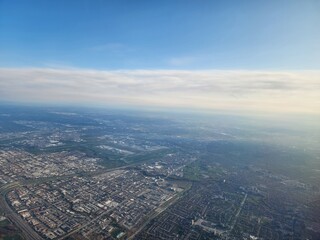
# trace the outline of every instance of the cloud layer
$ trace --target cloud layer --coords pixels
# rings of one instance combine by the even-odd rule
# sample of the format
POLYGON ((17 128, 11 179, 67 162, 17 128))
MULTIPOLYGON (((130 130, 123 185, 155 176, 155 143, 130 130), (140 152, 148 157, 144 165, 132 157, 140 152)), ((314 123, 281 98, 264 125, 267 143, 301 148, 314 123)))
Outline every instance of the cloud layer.
POLYGON ((61 103, 78 103, 116 105, 154 106, 171 107, 182 107, 202 109, 212 109, 256 111, 306 112, 319 113, 320 105, 320 71, 298 71, 294 72, 274 71, 253 71, 239 70, 229 71, 225 70, 199 71, 164 70, 128 70, 106 71, 75 69, 25 68, 0 68, 0 99, 10 101, 61 103))

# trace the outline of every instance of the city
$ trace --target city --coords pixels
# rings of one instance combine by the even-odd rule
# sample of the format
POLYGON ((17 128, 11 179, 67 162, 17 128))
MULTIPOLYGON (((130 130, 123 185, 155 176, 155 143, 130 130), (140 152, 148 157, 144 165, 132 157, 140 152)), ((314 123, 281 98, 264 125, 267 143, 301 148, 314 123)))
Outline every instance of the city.
POLYGON ((320 240, 320 0, 314 0, 200 0, 137 0, 69 0, 65 1, 23 0, 0 0, 0 240, 320 240))
POLYGON ((17 125, 14 132, 2 131, 1 135, 0 168, 2 222, 9 226, 10 222, 15 223, 20 236, 26 239, 230 239, 315 239, 319 236, 317 198, 320 193, 318 179, 294 179, 285 172, 281 173, 271 170, 279 156, 284 161, 299 157, 301 153, 283 153, 284 147, 271 146, 265 139, 263 144, 253 147, 249 144, 251 136, 239 142, 236 131, 231 134, 226 134, 227 128, 218 134, 217 127, 199 135, 199 130, 187 125, 183 128, 172 120, 149 119, 143 124, 136 122, 134 116, 128 117, 108 115, 103 117, 109 119, 106 124, 101 122, 102 116, 87 114, 86 121, 80 126, 71 123, 79 116, 74 114, 61 122, 60 113, 44 112, 42 118, 50 115, 55 117, 46 123, 27 125, 28 129, 17 129, 27 123, 14 121, 15 116, 8 110, 10 117, 6 116, 1 118, 4 123, 12 122, 17 125), (60 129, 60 137, 55 139, 61 144, 48 146, 45 142, 53 135, 60 129), (264 163, 258 160, 267 154, 272 155, 275 162, 268 160, 270 166, 266 169, 264 163), (37 146, 30 145, 34 139, 40 139, 37 146), (9 141, 7 135, 16 135, 9 141), (149 138, 145 139, 145 132, 149 132, 149 138), (70 130, 76 137, 70 138, 70 130), (152 127, 157 120, 158 128, 152 127), (86 142, 87 148, 80 147, 86 142), (236 157, 238 162, 233 162, 236 157))

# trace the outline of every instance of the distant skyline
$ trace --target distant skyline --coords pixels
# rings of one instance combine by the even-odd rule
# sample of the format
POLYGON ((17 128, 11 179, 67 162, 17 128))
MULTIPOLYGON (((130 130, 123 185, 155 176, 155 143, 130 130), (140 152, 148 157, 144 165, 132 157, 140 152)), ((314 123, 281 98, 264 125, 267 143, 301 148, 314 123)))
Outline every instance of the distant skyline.
POLYGON ((0 101, 40 102, 103 103, 107 101, 119 104, 178 107, 190 107, 194 108, 261 111, 319 112, 320 100, 320 1, 313 0, 253 1, 192 1, 186 0, 142 1, 82 1, 0 0, 0 101))

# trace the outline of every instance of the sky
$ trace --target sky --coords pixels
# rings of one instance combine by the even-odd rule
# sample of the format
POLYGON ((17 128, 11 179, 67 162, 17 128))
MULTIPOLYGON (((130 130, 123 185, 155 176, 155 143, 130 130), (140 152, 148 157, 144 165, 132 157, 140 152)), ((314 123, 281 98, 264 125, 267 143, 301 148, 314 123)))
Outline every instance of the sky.
POLYGON ((289 112, 306 112, 319 113, 320 106, 320 1, 305 0, 301 1, 292 0, 248 1, 166 0, 158 1, 142 0, 132 1, 116 0, 112 1, 92 0, 47 1, 43 0, 0 0, 0 101, 37 102, 50 102, 116 104, 213 109, 289 112))

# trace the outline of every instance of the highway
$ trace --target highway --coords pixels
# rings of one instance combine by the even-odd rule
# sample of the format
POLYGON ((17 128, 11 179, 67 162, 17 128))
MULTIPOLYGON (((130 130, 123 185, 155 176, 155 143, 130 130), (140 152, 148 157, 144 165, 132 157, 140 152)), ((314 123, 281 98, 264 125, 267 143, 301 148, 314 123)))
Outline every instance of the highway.
POLYGON ((168 200, 156 209, 154 210, 146 216, 147 219, 136 229, 135 230, 127 239, 130 240, 135 238, 147 225, 150 221, 154 219, 169 207, 171 206, 180 199, 180 198, 184 195, 182 194, 188 190, 184 190, 184 191, 179 193, 168 200))
POLYGON ((5 213, 7 218, 17 226, 22 232, 26 240, 42 240, 43 238, 38 235, 28 224, 28 223, 21 218, 18 214, 14 212, 8 204, 5 199, 5 195, 0 194, 0 208, 4 210, 5 213))
MULTIPOLYGON (((19 229, 20 229, 26 240, 41 240, 43 239, 38 233, 34 231, 28 223, 17 213, 10 207, 5 198, 6 194, 11 190, 15 188, 34 183, 50 181, 56 179, 61 179, 79 175, 79 172, 74 174, 64 175, 65 176, 46 177, 38 179, 33 179, 22 181, 17 181, 10 183, 4 185, 0 187, 0 208, 4 210, 6 217, 19 229)), ((93 176, 101 174, 112 171, 123 169, 137 165, 139 163, 135 163, 124 166, 115 168, 99 170, 100 171, 85 173, 90 176, 94 175, 93 176)), ((79 231, 97 219, 110 212, 110 210, 90 221, 84 225, 77 228, 72 231, 64 236, 57 239, 63 239, 79 231)))

